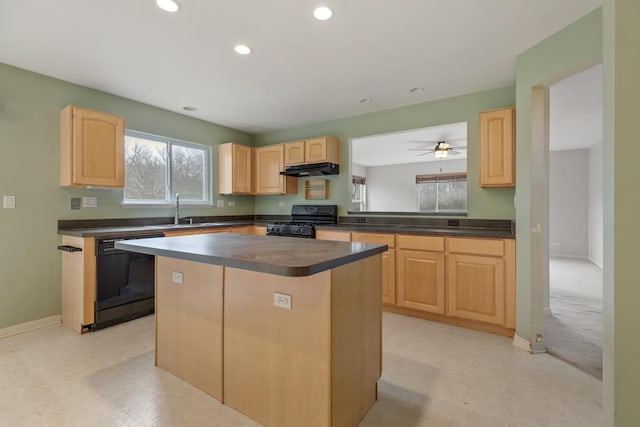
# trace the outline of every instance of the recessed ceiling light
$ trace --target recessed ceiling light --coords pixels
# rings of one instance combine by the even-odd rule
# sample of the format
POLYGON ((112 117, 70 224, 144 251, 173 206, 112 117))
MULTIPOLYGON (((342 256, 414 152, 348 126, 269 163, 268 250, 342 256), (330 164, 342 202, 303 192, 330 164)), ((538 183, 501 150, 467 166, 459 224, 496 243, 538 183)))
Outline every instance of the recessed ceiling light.
POLYGON ((374 101, 370 98, 364 98, 360 100, 360 104, 361 103, 365 104, 370 103, 374 101))
POLYGON ((180 6, 176 1, 172 0, 156 0, 156 4, 157 6, 165 11, 174 13, 178 11, 180 8, 180 6))
POLYGON ((424 88, 422 87, 415 87, 411 89, 410 88, 410 92, 416 94, 422 93, 424 90, 424 88))
POLYGON ((242 55, 247 55, 251 53, 253 51, 248 46, 244 45, 236 45, 234 48, 235 52, 242 55))
POLYGON ((185 106, 184 105, 183 110, 190 112, 196 111, 197 109, 196 107, 190 106, 185 106))
POLYGON ((318 20, 322 21, 327 20, 331 18, 333 13, 331 9, 327 7, 323 6, 316 8, 313 13, 314 17, 318 20))

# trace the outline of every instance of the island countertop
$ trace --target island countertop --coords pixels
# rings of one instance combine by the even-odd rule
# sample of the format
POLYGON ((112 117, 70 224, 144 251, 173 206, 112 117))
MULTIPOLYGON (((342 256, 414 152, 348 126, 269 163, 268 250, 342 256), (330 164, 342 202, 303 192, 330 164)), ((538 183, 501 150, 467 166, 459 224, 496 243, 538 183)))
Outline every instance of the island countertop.
POLYGON ((344 242, 273 236, 266 236, 232 233, 207 234, 117 241, 115 247, 122 250, 175 258, 285 276, 308 276, 387 251, 387 245, 353 242, 344 242))

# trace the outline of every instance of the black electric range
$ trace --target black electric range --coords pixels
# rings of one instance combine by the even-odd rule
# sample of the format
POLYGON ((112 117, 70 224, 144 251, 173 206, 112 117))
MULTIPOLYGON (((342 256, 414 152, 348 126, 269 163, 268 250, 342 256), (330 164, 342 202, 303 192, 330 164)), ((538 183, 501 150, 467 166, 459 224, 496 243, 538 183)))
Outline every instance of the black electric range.
POLYGON ((337 224, 337 205, 293 205, 291 213, 292 220, 284 222, 276 222, 267 224, 267 235, 272 236, 283 236, 309 238, 315 238, 315 226, 319 224, 337 224))

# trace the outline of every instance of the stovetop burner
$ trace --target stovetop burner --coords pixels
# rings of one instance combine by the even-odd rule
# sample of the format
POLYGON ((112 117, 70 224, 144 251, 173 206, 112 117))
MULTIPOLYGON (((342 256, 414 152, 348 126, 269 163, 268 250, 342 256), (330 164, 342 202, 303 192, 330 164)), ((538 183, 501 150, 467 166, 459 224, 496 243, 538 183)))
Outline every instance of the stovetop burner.
POLYGON ((315 225, 320 224, 333 224, 337 223, 337 205, 292 205, 292 221, 279 221, 267 225, 267 235, 274 236, 285 236, 311 238, 315 238, 315 225))

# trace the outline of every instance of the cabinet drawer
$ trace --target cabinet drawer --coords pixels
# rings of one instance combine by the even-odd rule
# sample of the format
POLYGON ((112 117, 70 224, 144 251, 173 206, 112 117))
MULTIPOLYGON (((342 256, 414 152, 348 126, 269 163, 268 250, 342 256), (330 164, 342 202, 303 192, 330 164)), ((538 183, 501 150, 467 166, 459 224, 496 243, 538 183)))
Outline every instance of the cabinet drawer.
POLYGON ((351 241, 358 242, 372 243, 381 244, 386 244, 390 248, 395 248, 395 235, 391 234, 372 233, 358 232, 351 232, 351 241))
POLYGON ((398 235, 397 238, 397 245, 399 249, 408 249, 430 251, 444 251, 445 249, 444 237, 424 236, 398 235))
POLYGON ((346 241, 351 241, 351 233, 347 231, 342 231, 320 230, 316 230, 315 238, 318 240, 323 240, 346 241))
POLYGON ((448 250, 452 253, 462 253, 504 257, 504 241, 501 239, 483 239, 461 238, 448 238, 448 250))

